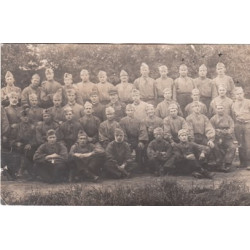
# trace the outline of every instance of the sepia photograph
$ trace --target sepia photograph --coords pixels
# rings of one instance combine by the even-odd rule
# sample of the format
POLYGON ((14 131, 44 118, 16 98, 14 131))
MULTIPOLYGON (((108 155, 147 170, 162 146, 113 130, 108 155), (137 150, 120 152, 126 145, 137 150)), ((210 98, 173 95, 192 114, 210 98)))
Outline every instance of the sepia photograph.
POLYGON ((133 43, 129 44, 71 43, 2 43, 1 48, 1 205, 59 206, 250 206, 250 200, 250 57, 250 45, 238 44, 148 44, 133 43))

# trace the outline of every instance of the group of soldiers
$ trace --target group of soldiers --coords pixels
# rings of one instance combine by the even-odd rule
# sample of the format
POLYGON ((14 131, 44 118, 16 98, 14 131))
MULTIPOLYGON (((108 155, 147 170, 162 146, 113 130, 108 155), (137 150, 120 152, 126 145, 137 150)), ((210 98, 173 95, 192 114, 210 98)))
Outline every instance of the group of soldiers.
POLYGON ((128 177, 135 173, 149 172, 158 176, 169 174, 174 175, 191 175, 197 178, 213 178, 212 172, 217 171, 230 172, 235 155, 236 149, 239 148, 240 167, 250 170, 250 100, 244 98, 244 90, 240 87, 236 87, 232 78, 226 74, 226 69, 223 63, 219 62, 216 67, 217 77, 212 80, 207 77, 207 69, 205 65, 201 65, 198 72, 199 76, 195 79, 188 77, 188 67, 182 63, 179 68, 179 77, 174 80, 168 77, 168 68, 164 65, 159 67, 160 77, 155 80, 149 77, 149 67, 145 63, 141 64, 140 70, 141 76, 130 84, 128 73, 122 69, 120 73, 121 82, 115 86, 108 81, 106 72, 102 71, 98 73, 99 82, 95 84, 90 81, 88 72, 85 68, 80 72, 81 82, 74 84, 72 74, 64 73, 64 85, 54 80, 54 71, 50 68, 45 70, 46 80, 40 84, 40 77, 37 73, 32 76, 30 85, 22 90, 14 84, 14 75, 8 71, 5 76, 6 86, 1 89, 2 104, 1 109, 2 168, 6 170, 14 179, 23 177, 27 172, 33 180, 37 178, 50 183, 65 181, 71 182, 86 179, 97 181, 103 176, 118 178, 128 177), (14 170, 10 168, 12 157, 8 155, 18 155, 20 160, 14 170))

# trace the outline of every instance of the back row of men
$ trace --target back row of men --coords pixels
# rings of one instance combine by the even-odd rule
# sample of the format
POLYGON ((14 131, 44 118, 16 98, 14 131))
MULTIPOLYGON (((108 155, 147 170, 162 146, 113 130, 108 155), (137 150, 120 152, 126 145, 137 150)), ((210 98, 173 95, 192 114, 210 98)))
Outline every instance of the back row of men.
MULTIPOLYGON (((140 168, 149 165, 158 173, 163 172, 164 166, 168 169, 175 165, 184 166, 178 163, 178 159, 192 161, 202 159, 202 163, 214 160, 221 170, 228 171, 234 158, 235 150, 234 142, 238 141, 241 165, 245 167, 250 167, 250 144, 250 104, 249 100, 245 99, 243 89, 235 86, 231 77, 225 75, 225 66, 221 63, 217 63, 218 76, 212 81, 206 77, 207 68, 203 64, 199 69, 200 77, 194 80, 188 77, 186 65, 180 65, 180 77, 174 81, 166 76, 168 72, 166 66, 159 67, 161 78, 154 80, 148 76, 149 70, 146 64, 141 65, 141 76, 132 84, 128 83, 128 75, 125 71, 121 71, 121 83, 115 87, 107 81, 106 72, 99 72, 100 83, 96 84, 89 82, 87 70, 81 70, 82 83, 73 84, 72 75, 65 73, 64 78, 65 85, 63 86, 54 80, 53 70, 49 69, 45 71, 47 80, 39 88, 40 78, 37 74, 32 77, 31 84, 21 92, 14 84, 14 76, 8 71, 6 75, 6 87, 2 89, 2 105, 10 104, 2 110, 2 141, 5 148, 11 147, 22 153, 31 160, 36 158, 34 154, 38 146, 48 143, 48 131, 66 146, 68 153, 79 140, 79 135, 85 134, 88 142, 93 145, 107 149, 111 142, 116 141, 115 131, 121 129, 125 140, 129 144, 130 152, 135 153, 136 161, 140 168), (181 142, 185 130, 188 142, 181 142), (18 107, 20 95, 22 107, 18 107), (171 154, 166 148, 171 148, 171 154), (50 132, 51 128, 56 132, 50 132), (197 149, 201 154, 197 155, 197 149)), ((121 157, 116 144, 114 156, 121 157)))

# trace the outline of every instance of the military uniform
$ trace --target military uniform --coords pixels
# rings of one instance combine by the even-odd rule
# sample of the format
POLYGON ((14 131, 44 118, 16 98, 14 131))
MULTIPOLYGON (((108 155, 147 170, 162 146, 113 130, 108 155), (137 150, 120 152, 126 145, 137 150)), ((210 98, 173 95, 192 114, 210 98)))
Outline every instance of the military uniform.
POLYGON ((40 145, 46 142, 46 135, 49 129, 50 131, 51 129, 55 130, 57 129, 59 125, 51 119, 49 122, 47 122, 43 121, 37 124, 36 129, 36 138, 38 145, 40 145))
MULTIPOLYGON (((200 110, 201 114, 202 114, 206 116, 207 116, 208 111, 206 105, 204 103, 200 102, 197 103, 200 105, 201 111, 200 110)), ((186 116, 187 116, 193 113, 193 109, 192 107, 193 103, 189 103, 185 108, 185 112, 186 116)))
POLYGON ((16 92, 18 95, 20 100, 21 96, 21 88, 15 86, 9 87, 11 86, 7 86, 2 88, 1 89, 1 101, 3 106, 8 106, 9 104, 8 98, 8 94, 10 94, 12 92, 16 92))
POLYGON ((79 92, 80 96, 81 94, 82 103, 78 103, 83 105, 86 101, 89 101, 90 93, 91 93, 93 88, 97 85, 89 81, 87 82, 82 82, 82 81, 78 83, 77 82, 76 87, 78 88, 79 92))
POLYGON ((105 105, 110 101, 109 90, 113 88, 114 88, 113 84, 112 84, 108 82, 103 83, 99 82, 97 85, 97 88, 99 93, 99 97, 100 103, 104 104, 105 105))
POLYGON ((83 103, 83 99, 81 95, 80 91, 74 83, 73 85, 68 87, 66 86, 62 86, 62 105, 66 105, 68 102, 67 92, 72 89, 75 90, 76 102, 77 103, 81 105, 85 104, 83 103))
POLYGON ((146 102, 142 101, 141 100, 139 104, 137 104, 134 102, 133 101, 132 105, 135 109, 134 116, 141 121, 145 120, 147 117, 146 108, 148 104, 146 102))
POLYGON ((23 105, 28 104, 30 107, 29 96, 29 95, 34 94, 37 96, 38 100, 38 106, 42 105, 41 104, 41 91, 42 91, 41 87, 33 88, 30 84, 28 87, 24 88, 21 94, 21 104, 23 105))
POLYGON ((97 103, 93 104, 92 102, 93 114, 93 115, 99 118, 101 122, 105 120, 106 119, 105 112, 105 106, 100 103, 97 103))
POLYGON ((121 119, 122 118, 126 116, 125 108, 126 110, 126 104, 122 102, 118 101, 115 103, 111 103, 111 102, 106 105, 106 107, 110 107, 114 108, 115 112, 115 119, 118 123, 121 119))
POLYGON ((156 108, 156 115, 161 118, 163 119, 169 115, 169 106, 173 104, 177 105, 178 109, 178 114, 179 116, 183 116, 183 114, 179 104, 176 101, 172 100, 164 100, 158 104, 156 108))
POLYGON ((223 98, 219 96, 216 97, 211 101, 210 106, 209 112, 210 116, 212 116, 216 114, 216 106, 219 104, 223 105, 225 110, 225 113, 231 116, 231 107, 233 103, 233 100, 225 96, 224 98, 223 98))
POLYGON ((213 79, 214 89, 212 96, 212 100, 213 99, 217 96, 218 96, 218 87, 223 84, 226 87, 227 91, 227 95, 228 97, 233 99, 233 93, 235 86, 234 82, 232 78, 233 77, 231 77, 227 75, 223 75, 225 76, 217 76, 217 77, 213 79))
POLYGON ((152 141, 154 139, 154 135, 153 132, 155 128, 159 127, 163 128, 163 120, 160 118, 156 116, 151 117, 153 118, 149 117, 145 118, 142 122, 146 125, 146 128, 148 133, 149 141, 152 141))
POLYGON ((68 107, 70 107, 73 111, 74 118, 72 118, 76 121, 77 121, 82 117, 84 116, 84 107, 81 105, 75 102, 76 103, 70 103, 66 104, 63 108, 64 109, 68 107))
POLYGON ((66 120, 63 107, 59 106, 61 107, 57 107, 53 106, 54 107, 51 107, 48 109, 52 116, 54 121, 59 124, 60 124, 65 121, 66 121, 66 120))
POLYGON ((159 78, 154 81, 157 83, 155 83, 157 91, 157 96, 158 98, 157 103, 159 103, 164 100, 164 95, 163 90, 167 88, 172 90, 172 97, 176 102, 176 91, 173 79, 169 77, 164 78, 162 77, 159 78))
POLYGON ((131 103, 133 102, 132 95, 132 91, 134 87, 135 86, 131 83, 120 83, 116 85, 116 90, 117 88, 119 98, 122 102, 127 103, 125 104, 131 103))
POLYGON ((43 120, 43 109, 37 106, 35 107, 30 107, 28 113, 28 115, 31 121, 35 124, 38 124, 36 123, 43 120))

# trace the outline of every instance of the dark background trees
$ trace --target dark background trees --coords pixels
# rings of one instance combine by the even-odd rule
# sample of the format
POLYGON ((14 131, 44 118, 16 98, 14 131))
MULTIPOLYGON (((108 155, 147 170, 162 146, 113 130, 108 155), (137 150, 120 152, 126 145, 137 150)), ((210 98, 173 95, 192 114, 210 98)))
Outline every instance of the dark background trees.
POLYGON ((100 69, 107 72, 109 81, 114 84, 119 83, 119 74, 122 69, 126 70, 129 74, 131 83, 140 75, 140 66, 143 61, 150 66, 150 74, 152 78, 159 78, 158 67, 163 64, 168 65, 169 71, 169 76, 173 78, 178 78, 178 68, 180 64, 185 63, 189 69, 189 75, 196 78, 198 74, 198 67, 203 63, 207 65, 208 69, 208 77, 213 78, 216 76, 215 66, 219 61, 226 65, 228 75, 232 76, 236 84, 250 89, 249 83, 250 77, 250 45, 188 45, 140 44, 136 45, 128 44, 31 44, 3 44, 1 47, 1 74, 2 86, 4 86, 4 77, 7 70, 11 71, 14 75, 16 80, 16 85, 22 88, 29 85, 32 74, 38 73, 43 81, 45 78, 44 72, 46 67, 52 67, 55 71, 55 79, 62 83, 63 81, 63 74, 67 72, 73 75, 75 83, 80 81, 80 71, 84 68, 88 69, 90 74, 90 80, 94 82, 98 82, 97 75, 100 69))

